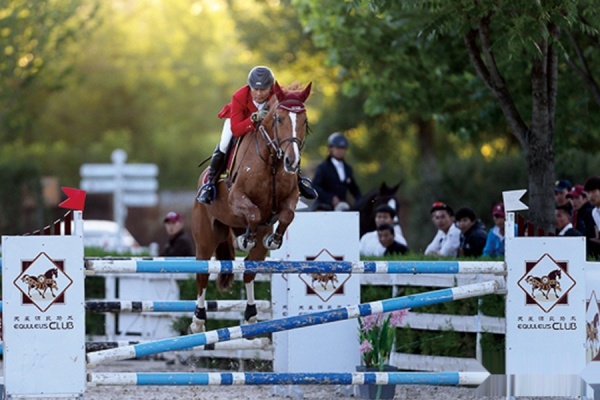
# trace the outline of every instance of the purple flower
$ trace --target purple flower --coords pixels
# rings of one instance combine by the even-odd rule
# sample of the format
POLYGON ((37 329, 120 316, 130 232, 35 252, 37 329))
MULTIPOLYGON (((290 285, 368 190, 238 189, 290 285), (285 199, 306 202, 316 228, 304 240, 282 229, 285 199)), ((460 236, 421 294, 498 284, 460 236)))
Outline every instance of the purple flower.
POLYGON ((373 348, 371 344, 368 340, 365 339, 361 344, 359 348, 362 355, 363 354, 369 352, 373 350, 373 348))
POLYGON ((397 326, 401 325, 403 320, 408 313, 408 309, 404 309, 400 310, 394 311, 391 313, 390 320, 390 326, 397 326))

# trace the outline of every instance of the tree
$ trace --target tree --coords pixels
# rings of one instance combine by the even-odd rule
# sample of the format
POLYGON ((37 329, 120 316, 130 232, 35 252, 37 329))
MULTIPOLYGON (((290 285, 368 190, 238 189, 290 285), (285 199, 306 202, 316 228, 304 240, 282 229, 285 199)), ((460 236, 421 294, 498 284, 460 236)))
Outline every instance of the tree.
MULTIPOLYGON (((452 60, 445 61, 432 52, 439 49, 434 43, 445 43, 448 48, 448 55, 463 55, 462 62, 468 61, 499 107, 512 135, 519 144, 525 156, 528 174, 530 217, 537 225, 548 231, 553 228, 554 203, 553 189, 554 175, 554 134, 559 72, 560 34, 563 29, 584 29, 596 37, 597 30, 581 23, 580 16, 592 15, 592 1, 533 1, 528 0, 508 1, 436 0, 425 2, 418 0, 395 1, 374 0, 368 2, 360 1, 343 3, 347 14, 328 21, 332 31, 356 13, 363 12, 369 6, 374 17, 371 22, 383 30, 395 25, 401 47, 409 37, 429 56, 429 60, 436 60, 442 68, 452 64, 452 60)), ((380 57, 382 76, 404 65, 407 61, 380 57)), ((402 96, 402 89, 392 83, 376 87, 389 96, 398 90, 397 96, 402 96)), ((430 76, 440 73, 438 65, 424 65, 427 69, 424 74, 430 76)), ((346 32, 355 41, 363 32, 346 32)), ((361 55, 366 62, 357 65, 371 67, 367 56, 361 55)), ((311 0, 297 0, 301 4, 310 4, 311 0)), ((372 44, 375 49, 378 43, 376 36, 372 44)), ((370 36, 364 36, 363 40, 370 40, 370 36)))
POLYGON ((58 63, 64 68, 60 69, 49 67, 64 56, 66 48, 76 35, 83 35, 89 28, 98 6, 92 1, 84 2, 77 0, 60 1, 54 0, 9 0, 0 5, 0 46, 3 56, 0 60, 0 140, 9 141, 24 133, 30 125, 27 113, 24 109, 30 96, 31 88, 38 83, 36 89, 46 93, 60 87, 61 81, 68 72, 70 66, 65 63, 58 63))

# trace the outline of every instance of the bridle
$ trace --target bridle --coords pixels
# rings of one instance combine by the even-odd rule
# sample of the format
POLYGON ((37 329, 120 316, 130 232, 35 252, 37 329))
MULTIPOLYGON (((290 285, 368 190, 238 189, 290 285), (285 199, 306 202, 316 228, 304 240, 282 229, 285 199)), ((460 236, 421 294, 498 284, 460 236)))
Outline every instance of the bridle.
MULTIPOLYGON (((277 114, 277 109, 282 109, 295 114, 305 113, 306 111, 304 103, 299 100, 291 99, 293 100, 285 100, 277 104, 272 116, 272 125, 273 137, 271 137, 263 125, 259 125, 257 129, 269 152, 270 157, 274 159, 270 166, 274 167, 274 161, 282 159, 289 145, 296 143, 301 151, 304 145, 304 141, 296 137, 292 136, 282 139, 279 137, 278 122, 280 122, 280 118, 277 114)), ((270 163, 262 155, 259 149, 259 145, 258 138, 256 138, 255 145, 260 158, 265 162, 270 163)), ((309 123, 306 119, 305 124, 309 123)))
MULTIPOLYGON (((295 143, 298 145, 300 154, 305 141, 293 136, 281 139, 277 128, 281 118, 277 114, 277 109, 282 109, 295 114, 301 114, 307 112, 302 101, 294 99, 288 99, 278 103, 273 112, 272 119, 272 128, 273 136, 271 137, 264 126, 260 124, 255 132, 259 133, 269 153, 270 161, 263 157, 259 147, 258 135, 254 134, 255 140, 256 151, 262 161, 271 166, 271 181, 272 197, 271 218, 276 215, 277 202, 276 189, 276 183, 277 165, 280 165, 286 151, 289 146, 295 143)), ((308 120, 305 120, 306 129, 308 132, 308 120)))

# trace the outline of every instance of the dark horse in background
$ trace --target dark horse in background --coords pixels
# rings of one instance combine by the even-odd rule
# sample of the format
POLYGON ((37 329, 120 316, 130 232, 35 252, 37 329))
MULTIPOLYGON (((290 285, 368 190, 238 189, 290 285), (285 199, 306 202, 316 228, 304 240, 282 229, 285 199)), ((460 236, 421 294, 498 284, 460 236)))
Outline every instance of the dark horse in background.
POLYGON ((396 215, 398 218, 399 208, 399 203, 396 194, 401 184, 400 182, 394 186, 388 186, 384 181, 380 186, 380 187, 372 189, 362 196, 360 200, 354 204, 354 206, 350 210, 359 212, 360 226, 360 236, 376 229, 375 222, 375 211, 377 207, 383 204, 388 204, 396 211, 396 215))
MULTIPOLYGON (((297 184, 301 153, 308 127, 308 121, 304 104, 310 93, 311 83, 303 90, 284 90, 276 82, 273 87, 274 93, 269 102, 269 113, 253 133, 246 134, 238 145, 230 176, 217 184, 217 196, 211 205, 202 204, 196 201, 193 207, 191 227, 196 247, 196 259, 209 261, 214 254, 218 260, 233 260, 235 255, 233 243, 234 237, 239 250, 249 253, 245 260, 264 260, 268 251, 280 248, 285 231, 294 218, 299 195, 297 184), (278 222, 277 230, 273 232, 274 222, 278 222)), ((198 295, 190 333, 204 332, 206 319, 205 298, 209 274, 196 274, 198 295)), ((257 311, 255 303, 253 282, 255 274, 245 273, 244 278, 247 295, 247 305, 244 317, 246 322, 256 322, 257 311)), ((234 278, 233 274, 219 274, 216 287, 221 291, 229 288, 234 278)), ((207 170, 199 177, 198 188, 203 184, 207 170)))

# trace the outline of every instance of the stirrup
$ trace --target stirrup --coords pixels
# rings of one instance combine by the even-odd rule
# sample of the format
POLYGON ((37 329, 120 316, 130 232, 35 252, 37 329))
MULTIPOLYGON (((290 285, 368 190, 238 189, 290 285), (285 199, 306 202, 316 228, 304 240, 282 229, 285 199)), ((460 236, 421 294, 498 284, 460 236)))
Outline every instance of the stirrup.
POLYGON ((305 177, 300 177, 298 180, 298 184, 300 195, 305 198, 309 200, 314 200, 318 198, 318 194, 317 192, 312 185, 312 181, 309 179, 305 177))
POLYGON ((205 184, 199 189, 199 193, 196 199, 198 202, 209 205, 213 202, 216 196, 216 186, 209 182, 205 184))

